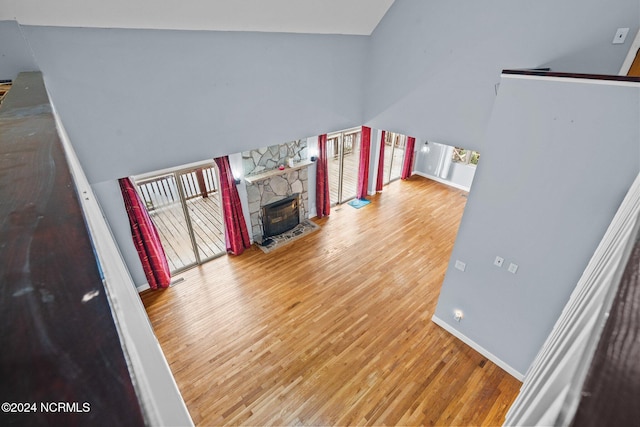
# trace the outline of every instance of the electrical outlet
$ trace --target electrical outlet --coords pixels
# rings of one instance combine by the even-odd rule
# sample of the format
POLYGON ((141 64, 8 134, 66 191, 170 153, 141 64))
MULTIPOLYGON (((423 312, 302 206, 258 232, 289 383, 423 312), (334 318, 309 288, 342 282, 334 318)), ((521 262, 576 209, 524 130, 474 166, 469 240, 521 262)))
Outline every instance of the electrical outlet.
POLYGON ((614 44, 623 44, 629 31, 629 28, 618 28, 612 42, 614 44))
POLYGON ((498 267, 502 267, 503 263, 504 263, 504 259, 502 257, 498 256, 497 255, 494 261, 494 265, 498 267))
POLYGON ((455 264, 455 268, 459 270, 464 272, 466 268, 466 263, 463 262, 459 260, 456 260, 455 264))
POLYGON ((464 316, 462 311, 460 310, 455 310, 454 313, 454 320, 458 322, 459 322, 462 320, 464 316))
POLYGON ((509 268, 508 266, 508 271, 513 274, 517 274, 516 273, 518 269, 518 265, 514 263, 510 263, 509 268))

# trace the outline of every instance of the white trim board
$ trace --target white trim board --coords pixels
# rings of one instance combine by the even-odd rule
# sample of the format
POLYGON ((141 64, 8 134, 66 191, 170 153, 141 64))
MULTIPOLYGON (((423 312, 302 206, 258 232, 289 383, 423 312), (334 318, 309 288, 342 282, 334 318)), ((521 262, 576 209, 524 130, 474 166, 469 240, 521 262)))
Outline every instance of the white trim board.
POLYGON ((588 78, 572 77, 563 77, 549 76, 535 75, 513 74, 501 74, 501 79, 516 79, 533 80, 573 83, 599 85, 619 86, 632 87, 640 87, 640 82, 619 80, 592 79, 588 78))
POLYGON ((432 320, 434 323, 441 327, 484 356, 508 373, 520 381, 524 381, 525 375, 515 369, 466 336, 435 315, 433 315, 432 320))
MULTIPOLYGON (((172 277, 169 287, 171 287, 175 285, 184 281, 186 280, 182 277, 172 277)), ((144 291, 151 289, 148 283, 148 282, 136 287, 136 289, 138 293, 142 293, 144 291)), ((183 270, 180 274, 184 272, 187 270, 183 270)))
POLYGON ((626 76, 629 71, 634 60, 640 47, 640 29, 637 33, 635 38, 631 45, 628 53, 619 72, 619 76, 620 75, 626 76))
POLYGON ((100 266, 103 274, 103 289, 109 302, 114 323, 117 329, 122 348, 146 423, 150 425, 176 425, 193 426, 193 422, 173 376, 172 372, 152 328, 144 306, 134 290, 134 284, 109 227, 75 152, 54 104, 50 102, 59 138, 63 147, 78 198, 92 243, 95 249, 96 261, 100 266))

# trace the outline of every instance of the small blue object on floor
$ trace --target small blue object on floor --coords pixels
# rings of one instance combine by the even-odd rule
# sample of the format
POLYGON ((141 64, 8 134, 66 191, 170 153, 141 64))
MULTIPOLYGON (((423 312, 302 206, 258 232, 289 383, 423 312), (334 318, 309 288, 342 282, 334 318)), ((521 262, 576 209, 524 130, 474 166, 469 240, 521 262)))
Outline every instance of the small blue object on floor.
POLYGON ((361 208, 361 207, 365 206, 370 203, 370 201, 366 199, 355 199, 347 203, 351 206, 357 209, 361 208))

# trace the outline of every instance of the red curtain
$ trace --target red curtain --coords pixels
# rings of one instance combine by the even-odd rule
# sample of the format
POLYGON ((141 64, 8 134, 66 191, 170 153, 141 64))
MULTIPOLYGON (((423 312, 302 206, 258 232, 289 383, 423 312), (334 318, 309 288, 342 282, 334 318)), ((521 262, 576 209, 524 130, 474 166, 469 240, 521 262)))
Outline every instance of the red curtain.
POLYGON ((360 157, 359 161, 358 184, 356 197, 359 199, 365 199, 367 195, 368 191, 369 164, 370 152, 370 148, 371 128, 362 125, 361 136, 360 157))
POLYGON ((238 193, 230 166, 228 156, 225 156, 214 159, 220 174, 220 186, 225 224, 226 251, 235 255, 240 255, 246 249, 250 247, 250 241, 240 199, 238 193))
POLYGON ((323 134, 318 137, 318 149, 319 153, 317 161, 316 188, 316 206, 317 216, 321 218, 330 214, 330 197, 328 179, 327 138, 327 134, 323 134))
POLYGON ((383 188, 384 174, 384 163, 385 147, 386 131, 383 130, 382 133, 380 146, 379 157, 376 186, 376 192, 381 192, 383 188))
POLYGON ((408 137, 407 142, 405 148, 405 152, 402 170, 401 179, 406 179, 410 177, 412 172, 414 153, 415 141, 415 137, 408 137))
POLYGON ((151 289, 166 288, 170 285, 171 278, 170 269, 156 228, 151 220, 144 204, 141 200, 133 184, 129 178, 120 178, 119 182, 131 229, 133 241, 141 261, 146 278, 151 289))

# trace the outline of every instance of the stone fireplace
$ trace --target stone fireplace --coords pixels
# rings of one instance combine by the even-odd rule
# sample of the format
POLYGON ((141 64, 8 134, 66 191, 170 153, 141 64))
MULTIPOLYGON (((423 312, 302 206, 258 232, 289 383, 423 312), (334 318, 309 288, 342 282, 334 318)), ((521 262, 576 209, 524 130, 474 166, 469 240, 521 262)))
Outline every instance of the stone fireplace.
POLYGON ((247 187, 251 225, 251 231, 254 241, 261 242, 265 233, 263 225, 263 207, 288 198, 298 194, 298 205, 299 223, 308 218, 308 166, 313 163, 308 160, 307 141, 304 139, 297 141, 261 148, 242 153, 244 174, 247 187), (279 165, 285 166, 281 171, 279 165))

